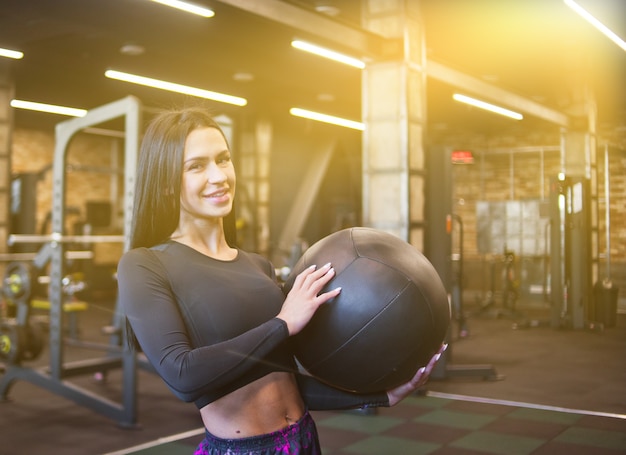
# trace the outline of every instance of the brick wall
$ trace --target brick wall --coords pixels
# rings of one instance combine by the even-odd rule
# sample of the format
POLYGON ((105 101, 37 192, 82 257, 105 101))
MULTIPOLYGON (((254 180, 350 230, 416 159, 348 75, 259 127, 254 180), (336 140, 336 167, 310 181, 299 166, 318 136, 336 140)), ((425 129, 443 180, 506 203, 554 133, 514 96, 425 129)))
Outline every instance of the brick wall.
MULTIPOLYGON (((80 133, 70 143, 66 157, 66 215, 65 234, 74 234, 75 223, 86 222, 86 205, 87 201, 111 202, 114 208, 118 202, 114 200, 114 189, 121 176, 115 173, 112 168, 117 151, 115 141, 120 140, 97 135, 80 133)), ((52 198, 52 166, 54 155, 54 133, 45 131, 28 129, 14 129, 12 141, 12 174, 40 172, 42 177, 36 185, 37 207, 36 212, 37 234, 45 230, 44 224, 46 216, 50 214, 52 198)), ((116 263, 122 251, 122 244, 96 245, 96 263, 116 263)), ((112 231, 116 230, 116 226, 121 226, 121 221, 114 210, 114 221, 111 227, 112 231)))
MULTIPOLYGON (((477 248, 476 205, 478 201, 545 200, 549 199, 549 181, 560 169, 559 152, 547 149, 543 151, 507 152, 475 152, 475 163, 471 165, 453 165, 454 193, 454 211, 463 219, 464 227, 465 283, 467 289, 483 290, 489 287, 492 258, 479 253, 477 248)), ((111 201, 114 197, 111 192, 113 174, 105 172, 89 172, 81 169, 87 166, 104 169, 111 167, 115 139, 94 135, 80 134, 71 142, 66 162, 75 169, 67 172, 67 206, 79 208, 80 214, 67 217, 67 232, 71 232, 72 224, 85 216, 85 201, 111 201)), ((611 275, 621 289, 626 289, 626 154, 622 151, 610 151, 610 209, 611 275)), ((54 151, 54 136, 52 132, 22 129, 16 129, 13 134, 12 145, 12 173, 37 172, 52 164, 54 151)), ((600 265, 600 276, 605 273, 604 254, 606 250, 604 184, 604 156, 601 151, 598 155, 598 210, 600 265)), ((47 171, 37 186, 37 219, 39 228, 51 207, 52 186, 51 171, 47 171)), ((121 253, 121 246, 108 245, 97 250, 97 262, 115 262, 121 253)), ((521 258, 530 272, 537 274, 542 265, 541 258, 521 258)))
MULTIPOLYGON (((474 152, 475 158, 474 165, 453 165, 454 194, 453 198, 454 210, 463 220, 464 228, 464 281, 466 290, 484 291, 490 287, 490 273, 491 261, 497 259, 479 252, 477 244, 477 225, 476 206, 479 201, 536 200, 549 200, 549 180, 560 171, 560 159, 557 147, 544 149, 534 148, 530 151, 513 152, 504 150, 496 152, 474 152)), ((622 290, 626 288, 626 155, 624 151, 611 150, 609 158, 610 168, 610 235, 611 277, 622 290)), ((597 216, 599 232, 597 242, 600 255, 599 264, 600 279, 606 274, 606 235, 604 185, 604 150, 598 152, 598 165, 597 174, 598 212, 597 216)), ((537 274, 539 269, 545 266, 545 257, 519 258, 528 269, 527 273, 537 274)), ((458 253, 458 233, 454 242, 458 253)))

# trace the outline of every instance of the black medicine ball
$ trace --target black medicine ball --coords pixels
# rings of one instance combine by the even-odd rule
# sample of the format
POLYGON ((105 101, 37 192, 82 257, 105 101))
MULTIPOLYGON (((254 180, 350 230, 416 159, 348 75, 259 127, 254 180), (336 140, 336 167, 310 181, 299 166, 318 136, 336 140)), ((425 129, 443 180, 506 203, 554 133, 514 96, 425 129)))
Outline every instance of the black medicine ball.
POLYGON ((296 359, 307 372, 318 379, 338 388, 361 393, 389 390, 410 380, 421 366, 425 366, 444 341, 451 316, 447 293, 435 269, 425 256, 413 246, 393 235, 376 229, 357 227, 336 232, 318 241, 307 250, 294 267, 285 284, 285 294, 291 289, 296 276, 306 268, 314 264, 320 267, 330 261, 337 274, 322 292, 339 287, 343 288, 340 295, 320 308, 303 331, 294 337, 296 359))

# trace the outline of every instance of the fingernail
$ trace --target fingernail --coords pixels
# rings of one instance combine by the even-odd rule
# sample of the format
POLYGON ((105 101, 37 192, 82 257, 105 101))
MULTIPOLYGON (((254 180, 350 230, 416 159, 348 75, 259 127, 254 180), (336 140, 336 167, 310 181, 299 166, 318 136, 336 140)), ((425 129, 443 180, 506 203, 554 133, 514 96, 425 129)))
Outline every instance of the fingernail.
POLYGON ((331 265, 330 261, 329 263, 328 263, 323 266, 324 268, 332 266, 331 265))
POLYGON ((425 373, 426 369, 425 367, 421 367, 418 371, 419 374, 421 375, 425 373))
POLYGON ((438 361, 441 357, 441 353, 437 353, 435 356, 435 361, 438 361))
POLYGON ((446 351, 448 347, 448 343, 445 343, 442 347, 441 351, 442 353, 446 351))
POLYGON ((309 266, 309 269, 313 269, 312 270, 316 269, 317 265, 316 267, 316 264, 312 264, 314 265, 309 266))

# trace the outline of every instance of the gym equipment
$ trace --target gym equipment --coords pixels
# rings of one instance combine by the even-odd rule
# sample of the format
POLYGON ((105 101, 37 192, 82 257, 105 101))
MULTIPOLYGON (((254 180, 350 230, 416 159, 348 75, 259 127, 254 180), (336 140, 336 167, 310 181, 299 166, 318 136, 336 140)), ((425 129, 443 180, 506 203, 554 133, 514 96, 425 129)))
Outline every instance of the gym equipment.
POLYGON ((28 264, 21 262, 13 262, 6 265, 5 274, 2 284, 2 291, 4 296, 11 300, 29 299, 32 290, 34 279, 32 267, 28 264))
POLYGON ((44 336, 43 331, 39 324, 18 325, 16 319, 5 320, 0 323, 0 360, 10 365, 19 365, 23 361, 31 361, 37 359, 40 355, 44 346, 44 336))
POLYGON ((592 283, 592 272, 591 211, 592 213, 590 182, 588 178, 580 176, 554 176, 550 182, 550 210, 551 220, 550 237, 551 307, 551 327, 556 328, 568 328, 579 329, 586 328, 591 319, 590 314, 593 288, 592 283))
MULTIPOLYGON (((435 268, 446 289, 452 289, 453 273, 452 266, 453 223, 457 223, 462 233, 462 223, 458 223, 461 220, 452 214, 452 195, 453 191, 452 164, 452 151, 446 148, 436 147, 430 147, 428 151, 429 169, 428 187, 425 192, 431 198, 427 201, 428 213, 427 211, 428 227, 424 244, 426 249, 425 253, 435 268)), ((466 377, 477 377, 487 380, 497 380, 502 378, 491 364, 453 364, 452 360, 454 348, 453 338, 449 332, 447 337, 448 347, 441 357, 430 376, 433 379, 442 379, 466 377)), ((460 268, 462 274, 463 249, 463 235, 460 235, 460 268)), ((461 278, 458 291, 461 296, 463 292, 463 281, 461 278)))
POLYGON ((450 307, 445 289, 432 265, 417 249, 394 235, 374 229, 361 227, 341 230, 322 239, 310 247, 298 261, 285 285, 285 293, 290 290, 297 275, 313 263, 319 267, 330 262, 337 274, 326 288, 343 287, 340 295, 319 309, 310 322, 294 339, 296 358, 307 372, 324 382, 346 390, 364 393, 391 389, 410 380, 419 368, 425 365, 437 351, 444 340, 450 320, 450 307))
POLYGON ((616 326, 617 314, 618 288, 611 278, 611 225, 610 206, 611 206, 610 189, 609 145, 605 144, 604 155, 604 174, 605 178, 604 187, 605 213, 605 275, 603 279, 596 281, 593 287, 593 321, 599 323, 608 328, 616 326))
MULTIPOLYGON (((30 304, 30 308, 49 311, 51 307, 50 301, 38 297, 39 293, 36 285, 49 284, 50 278, 46 276, 39 276, 36 267, 29 263, 15 261, 6 265, 4 277, 2 281, 2 293, 7 304, 7 316, 15 315, 17 306, 30 304)), ((75 293, 85 289, 85 283, 72 275, 68 275, 63 278, 63 292, 67 299, 63 304, 63 311, 69 315, 69 321, 70 337, 77 338, 78 332, 77 313, 88 309, 88 303, 74 299, 75 293)), ((32 329, 29 318, 30 312, 28 311, 21 317, 19 322, 7 322, 7 324, 23 328, 26 332, 27 339, 30 339, 32 329)), ((31 356, 28 360, 32 360, 36 356, 31 356)), ((41 352, 40 348, 34 352, 41 352)), ((4 322, 0 317, 0 322, 4 322)))
MULTIPOLYGON (((124 241, 124 250, 128 249, 137 155, 139 142, 142 108, 138 98, 130 96, 91 110, 84 117, 74 118, 57 124, 52 173, 52 208, 51 235, 41 238, 13 236, 11 242, 43 243, 32 263, 38 270, 49 264, 50 277, 49 294, 49 366, 45 368, 31 368, 19 364, 24 352, 37 351, 29 346, 25 351, 21 349, 20 329, 6 328, 0 335, 2 350, 18 362, 6 363, 4 373, 0 378, 0 399, 6 399, 12 385, 18 380, 25 380, 91 409, 117 421, 121 426, 130 427, 135 426, 137 418, 136 399, 137 366, 152 368, 124 343, 124 331, 120 330, 111 336, 109 349, 103 357, 69 363, 64 361, 63 325, 65 296, 64 291, 66 248, 69 242, 124 241), (114 120, 123 116, 125 150, 124 159, 124 236, 115 239, 92 236, 68 236, 64 235, 66 206, 65 202, 66 166, 67 148, 74 135, 87 128, 114 120), (101 373, 122 368, 122 382, 121 401, 117 402, 84 389, 68 380, 74 376, 101 373)), ((19 293, 25 290, 22 272, 17 270, 4 285, 10 292, 19 293)), ((30 307, 22 298, 17 311, 16 326, 23 327, 27 326, 30 307)), ((123 316, 116 310, 113 323, 114 327, 122 327, 123 316)))
POLYGON ((517 280, 515 272, 515 256, 514 252, 507 250, 505 246, 504 259, 503 281, 502 302, 504 308, 512 312, 513 315, 517 314, 516 305, 519 293, 519 280, 517 280))
POLYGON ((446 219, 446 231, 451 234, 454 225, 458 226, 459 238, 459 246, 458 261, 456 261, 456 267, 453 268, 452 279, 451 304, 452 316, 457 322, 458 329, 457 332, 459 338, 463 338, 469 336, 469 330, 466 316, 464 308, 463 297, 464 284, 463 279, 464 253, 464 225, 461 217, 455 214, 450 214, 446 219))
POLYGON ((10 364, 16 364, 20 363, 22 354, 21 351, 25 343, 24 333, 13 323, 5 321, 0 325, 0 360, 10 364))
POLYGON ((14 262, 7 265, 2 285, 2 291, 6 307, 5 314, 0 314, 0 360, 9 365, 21 365, 22 361, 29 361, 37 359, 43 350, 44 342, 43 331, 40 325, 30 320, 30 312, 31 308, 29 300, 31 295, 31 284, 35 279, 35 273, 29 264, 14 262), (8 314, 14 314, 16 317, 7 317, 8 314))
POLYGON ((122 235, 63 235, 59 233, 54 233, 49 235, 21 234, 10 234, 6 242, 10 245, 21 243, 33 243, 40 244, 49 242, 54 244, 59 243, 94 243, 117 242, 123 242, 127 239, 122 235))
POLYGON ((505 244, 502 256, 492 257, 489 264, 489 272, 490 288, 487 292, 485 298, 481 301, 477 299, 479 304, 479 309, 473 314, 478 315, 488 315, 494 318, 499 318, 510 317, 515 319, 524 317, 522 313, 518 311, 516 306, 519 295, 519 281, 516 277, 515 266, 515 253, 507 249, 505 244), (502 303, 500 309, 496 305, 496 296, 498 293, 496 290, 496 267, 501 264, 501 288, 499 293, 502 303))

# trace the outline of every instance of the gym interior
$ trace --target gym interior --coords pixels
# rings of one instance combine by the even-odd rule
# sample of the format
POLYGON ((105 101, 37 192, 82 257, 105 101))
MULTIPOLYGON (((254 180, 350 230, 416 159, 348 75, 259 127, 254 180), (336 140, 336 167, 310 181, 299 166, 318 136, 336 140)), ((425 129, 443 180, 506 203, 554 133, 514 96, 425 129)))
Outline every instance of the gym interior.
POLYGON ((325 454, 519 454, 626 453, 626 46, 626 4, 611 0, 195 0, 192 4, 214 12, 203 17, 150 0, 87 2, 77 0, 20 0, 0 4, 0 268, 3 281, 0 314, 0 454, 190 454, 203 436, 202 423, 193 406, 175 399, 142 356, 125 349, 121 316, 116 303, 116 265, 127 246, 138 145, 146 122, 161 109, 199 104, 210 109, 229 137, 238 178, 235 212, 229 226, 238 247, 269 257, 283 280, 309 246, 338 230, 362 225, 388 232, 408 242, 431 260, 447 290, 452 311, 447 350, 426 386, 396 407, 362 411, 314 412, 325 454), (349 65, 302 50, 302 42, 352 58, 349 65), (63 113, 31 110, 71 107, 63 113))

